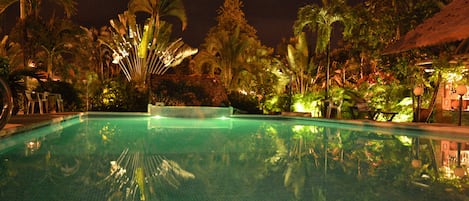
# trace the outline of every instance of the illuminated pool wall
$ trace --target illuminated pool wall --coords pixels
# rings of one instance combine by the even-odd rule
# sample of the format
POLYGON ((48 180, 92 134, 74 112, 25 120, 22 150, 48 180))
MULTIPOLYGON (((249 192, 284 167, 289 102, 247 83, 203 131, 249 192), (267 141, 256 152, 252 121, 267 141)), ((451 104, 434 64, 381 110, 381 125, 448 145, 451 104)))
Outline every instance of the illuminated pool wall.
POLYGON ((172 117, 193 118, 209 118, 230 117, 233 113, 233 107, 214 107, 192 106, 165 106, 148 104, 148 113, 152 116, 172 117))

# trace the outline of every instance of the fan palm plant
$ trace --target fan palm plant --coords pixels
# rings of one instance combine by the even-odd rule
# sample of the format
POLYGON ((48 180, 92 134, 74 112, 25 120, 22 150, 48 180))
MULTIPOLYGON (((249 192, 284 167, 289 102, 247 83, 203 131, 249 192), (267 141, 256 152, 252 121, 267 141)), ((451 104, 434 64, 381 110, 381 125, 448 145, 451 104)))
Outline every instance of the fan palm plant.
POLYGON ((125 12, 119 15, 119 20, 111 20, 111 41, 101 40, 102 43, 107 45, 113 52, 113 62, 119 65, 128 80, 136 82, 138 87, 144 87, 148 73, 155 74, 164 74, 170 68, 179 64, 187 57, 196 53, 197 49, 192 48, 186 45, 181 39, 171 40, 170 36, 171 32, 171 24, 153 18, 149 18, 143 28, 137 23, 135 15, 129 12, 125 12))
POLYGON ((105 43, 112 49, 114 61, 113 62, 118 64, 128 80, 137 82, 137 88, 141 88, 146 89, 145 84, 147 77, 147 73, 156 74, 163 74, 171 67, 178 65, 185 58, 196 53, 197 49, 188 47, 181 39, 171 40, 171 25, 161 19, 162 17, 169 16, 173 16, 181 21, 183 31, 187 23, 187 18, 182 0, 130 0, 128 6, 130 10, 119 15, 119 21, 111 20, 112 31, 112 40, 105 43), (143 28, 136 22, 135 15, 138 11, 150 14, 143 28))

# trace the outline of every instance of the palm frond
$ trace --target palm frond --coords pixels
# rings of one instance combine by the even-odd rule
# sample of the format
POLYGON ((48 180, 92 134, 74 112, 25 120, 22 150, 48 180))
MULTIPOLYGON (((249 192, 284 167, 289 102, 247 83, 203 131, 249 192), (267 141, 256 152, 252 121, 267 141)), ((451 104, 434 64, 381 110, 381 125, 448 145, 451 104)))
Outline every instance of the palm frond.
POLYGON ((19 1, 20 0, 0 0, 0 13, 4 13, 6 9, 12 5, 13 4, 19 1))

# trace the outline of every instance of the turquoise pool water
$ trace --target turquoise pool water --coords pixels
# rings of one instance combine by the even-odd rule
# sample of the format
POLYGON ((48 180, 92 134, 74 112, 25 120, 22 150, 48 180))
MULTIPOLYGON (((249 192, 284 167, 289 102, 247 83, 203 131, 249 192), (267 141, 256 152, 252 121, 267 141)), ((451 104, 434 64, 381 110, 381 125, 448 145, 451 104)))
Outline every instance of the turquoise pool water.
POLYGON ((315 121, 310 119, 273 117, 244 117, 201 119, 155 118, 144 116, 89 116, 85 116, 2 139, 0 143, 0 200, 17 201, 108 201, 118 200, 231 201, 348 200, 469 200, 467 177, 455 177, 455 170, 459 162, 464 170, 469 161, 469 144, 464 137, 452 138, 440 134, 396 129, 391 130, 364 126, 315 121), (461 160, 457 161, 458 143, 461 160))

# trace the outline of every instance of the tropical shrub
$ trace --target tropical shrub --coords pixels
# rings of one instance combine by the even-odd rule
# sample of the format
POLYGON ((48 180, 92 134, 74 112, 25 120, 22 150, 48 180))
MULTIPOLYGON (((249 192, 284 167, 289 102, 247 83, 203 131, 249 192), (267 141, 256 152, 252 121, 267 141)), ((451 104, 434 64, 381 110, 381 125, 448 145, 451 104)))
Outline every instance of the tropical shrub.
POLYGON ((119 82, 112 80, 107 81, 103 81, 101 86, 97 87, 96 91, 92 91, 91 102, 91 110, 98 111, 123 111, 127 109, 124 103, 125 97, 123 93, 124 89, 121 82, 119 82))
POLYGON ((234 107, 236 112, 237 111, 243 113, 256 114, 260 114, 263 112, 262 111, 259 107, 259 100, 257 96, 255 95, 247 94, 236 91, 233 91, 227 95, 230 101, 232 107, 234 107))
POLYGON ((82 101, 80 98, 79 93, 72 84, 66 82, 58 81, 50 81, 45 83, 44 82, 44 87, 49 91, 53 93, 61 94, 62 98, 63 98, 64 102, 63 101, 65 111, 81 111, 83 107, 82 101))
POLYGON ((265 98, 264 102, 260 104, 264 114, 276 114, 280 113, 284 111, 291 111, 290 107, 291 97, 286 94, 282 94, 278 95, 273 95, 265 98))

